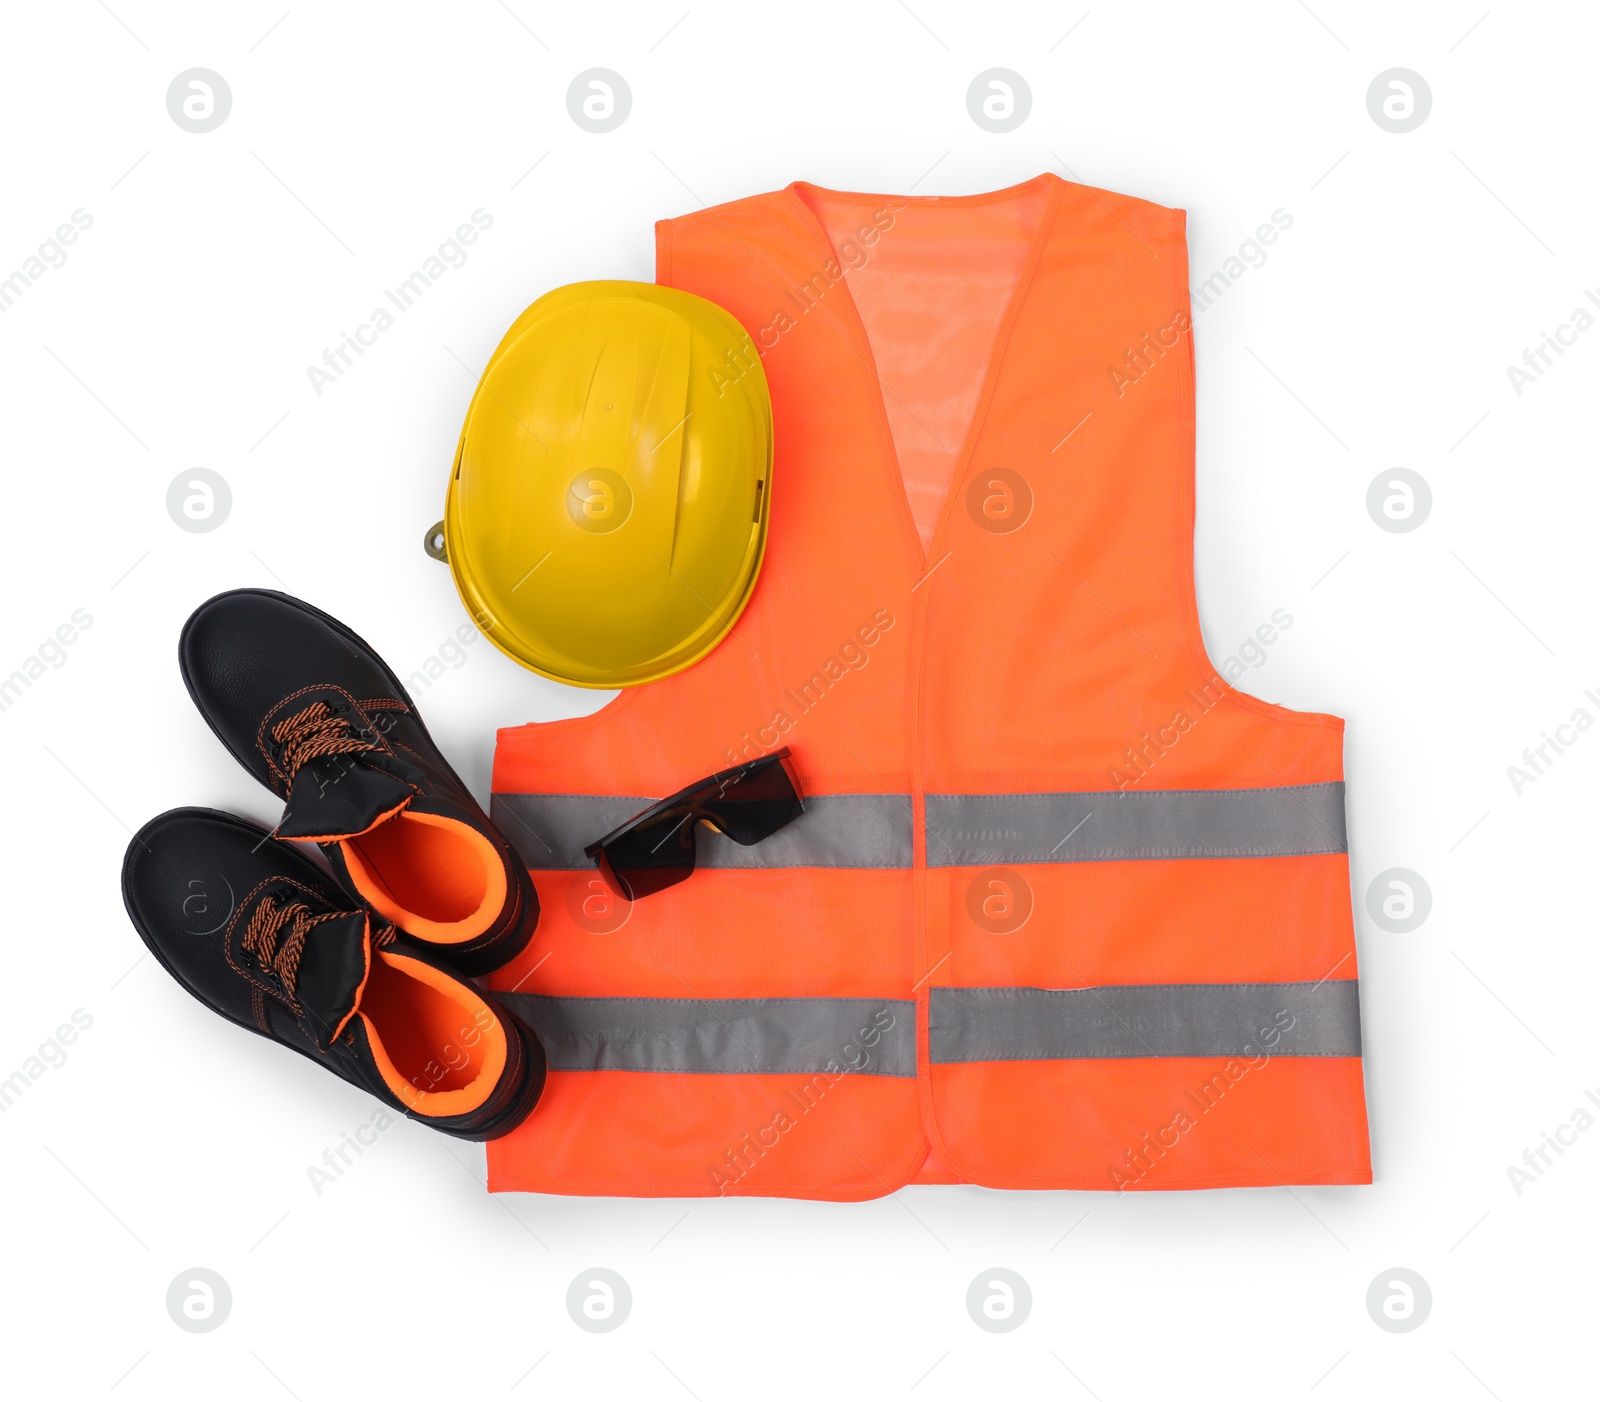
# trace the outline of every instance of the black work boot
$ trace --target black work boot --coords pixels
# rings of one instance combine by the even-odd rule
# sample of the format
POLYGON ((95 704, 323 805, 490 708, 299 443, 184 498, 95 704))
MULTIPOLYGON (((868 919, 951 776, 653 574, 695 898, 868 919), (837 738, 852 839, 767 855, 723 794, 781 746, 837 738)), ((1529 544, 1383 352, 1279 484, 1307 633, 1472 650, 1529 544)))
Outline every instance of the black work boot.
POLYGON ((121 885, 128 914, 147 946, 172 976, 207 1007, 234 1022, 299 1052, 405 1115, 460 1139, 489 1140, 508 1134, 531 1112, 543 1089, 546 1059, 534 1035, 502 1005, 364 910, 352 909, 349 897, 310 860, 257 824, 212 810, 186 807, 155 817, 132 839, 124 862, 121 885))
POLYGON ((244 767, 287 803, 276 837, 317 842, 348 889, 408 936, 464 971, 479 975, 507 963, 525 947, 537 922, 538 902, 526 868, 434 745, 400 682, 369 646, 342 624, 306 603, 272 590, 240 589, 213 597, 194 611, 180 635, 179 660, 184 682, 206 722, 244 767))

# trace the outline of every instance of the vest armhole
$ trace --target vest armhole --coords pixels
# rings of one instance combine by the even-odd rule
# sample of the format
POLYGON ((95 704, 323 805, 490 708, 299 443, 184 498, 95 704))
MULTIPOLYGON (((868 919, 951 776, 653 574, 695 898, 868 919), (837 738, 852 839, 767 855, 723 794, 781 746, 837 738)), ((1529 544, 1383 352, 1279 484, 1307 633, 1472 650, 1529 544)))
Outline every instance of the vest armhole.
POLYGON ((1233 686, 1209 656, 1199 616, 1194 533, 1197 513, 1196 408, 1195 333, 1188 269, 1187 210, 1173 209, 1181 257, 1174 260, 1173 306, 1182 308, 1189 322, 1186 335, 1187 353, 1179 362, 1180 373, 1184 376, 1188 403, 1185 419, 1187 426, 1187 522, 1180 522, 1180 550, 1187 553, 1183 626, 1193 658, 1207 684, 1218 684, 1224 697, 1247 710, 1284 724, 1332 729, 1341 733, 1345 730, 1345 719, 1328 712, 1298 710, 1272 703, 1233 686))

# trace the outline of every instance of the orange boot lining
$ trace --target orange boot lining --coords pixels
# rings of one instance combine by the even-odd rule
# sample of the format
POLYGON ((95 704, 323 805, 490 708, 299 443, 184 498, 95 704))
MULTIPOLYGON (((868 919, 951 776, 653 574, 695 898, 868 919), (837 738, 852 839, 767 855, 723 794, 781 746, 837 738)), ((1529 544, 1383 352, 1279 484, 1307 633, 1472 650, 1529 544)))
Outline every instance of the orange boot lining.
POLYGON ((376 952, 358 1010, 367 1032, 374 1059, 391 1090, 416 1112, 432 1116, 459 1115, 480 1108, 496 1085, 507 1061, 506 1029, 472 987, 404 954, 381 948, 376 952))
POLYGON ((500 913, 507 896, 506 874, 498 853, 486 837, 454 819, 406 810, 358 836, 341 841, 350 877, 365 901, 410 935, 436 943, 460 943, 482 934, 500 913))

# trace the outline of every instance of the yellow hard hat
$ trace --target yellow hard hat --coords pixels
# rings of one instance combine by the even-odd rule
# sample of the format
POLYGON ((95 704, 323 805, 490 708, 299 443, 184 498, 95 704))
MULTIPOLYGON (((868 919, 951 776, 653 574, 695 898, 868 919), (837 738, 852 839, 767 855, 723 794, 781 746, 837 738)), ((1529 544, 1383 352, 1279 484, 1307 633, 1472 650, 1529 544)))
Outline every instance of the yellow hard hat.
POLYGON ((627 687, 663 678, 691 665, 722 641, 750 597, 765 545, 772 456, 771 404, 760 359, 742 326, 724 308, 681 290, 627 281, 595 281, 564 286, 541 297, 516 320, 491 358, 469 406, 449 486, 445 517, 425 538, 429 553, 448 560, 460 596, 487 638, 514 660, 551 679, 592 688, 627 687))

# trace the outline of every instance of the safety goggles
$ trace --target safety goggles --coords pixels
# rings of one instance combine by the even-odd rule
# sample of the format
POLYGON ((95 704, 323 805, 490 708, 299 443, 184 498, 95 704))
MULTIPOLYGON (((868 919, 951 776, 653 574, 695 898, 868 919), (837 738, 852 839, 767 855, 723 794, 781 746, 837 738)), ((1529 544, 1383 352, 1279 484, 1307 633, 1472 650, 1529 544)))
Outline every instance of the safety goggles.
POLYGON ((803 794, 791 764, 787 746, 761 759, 720 771, 656 803, 584 849, 615 893, 630 902, 684 881, 696 865, 696 828, 702 821, 739 844, 749 847, 771 836, 803 813, 803 794))

